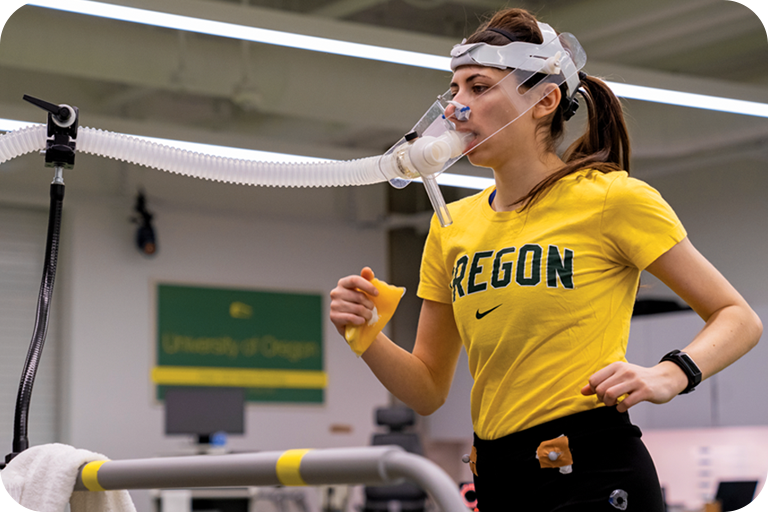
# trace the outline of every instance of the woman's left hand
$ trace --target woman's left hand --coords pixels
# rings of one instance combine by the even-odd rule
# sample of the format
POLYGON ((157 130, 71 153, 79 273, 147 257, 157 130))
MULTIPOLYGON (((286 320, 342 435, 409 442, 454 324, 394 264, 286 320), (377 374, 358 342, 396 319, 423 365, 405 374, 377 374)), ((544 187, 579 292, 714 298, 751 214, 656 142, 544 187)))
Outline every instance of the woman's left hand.
POLYGON ((581 393, 586 396, 596 395, 599 400, 609 406, 617 405, 618 412, 625 412, 631 407, 642 401, 646 401, 659 404, 668 402, 686 388, 688 384, 687 378, 681 369, 672 362, 665 361, 653 367, 649 368, 623 362, 617 362, 609 365, 591 376, 587 385, 582 388, 581 393), (618 400, 624 395, 624 400, 618 400))

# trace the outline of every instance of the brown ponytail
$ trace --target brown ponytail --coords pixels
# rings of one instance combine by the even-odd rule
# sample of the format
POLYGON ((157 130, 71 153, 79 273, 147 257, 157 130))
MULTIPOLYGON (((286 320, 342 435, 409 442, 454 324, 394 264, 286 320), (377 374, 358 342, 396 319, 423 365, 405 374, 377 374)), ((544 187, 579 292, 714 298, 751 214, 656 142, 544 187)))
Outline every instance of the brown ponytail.
MULTIPOLYGON (((601 80, 595 77, 584 76, 581 81, 580 93, 586 103, 588 114, 588 122, 586 132, 566 150, 563 156, 565 166, 538 183, 528 194, 516 202, 524 201, 523 210, 527 209, 551 186, 561 178, 585 168, 591 168, 605 173, 623 170, 630 172, 630 143, 621 103, 608 86, 601 80)), ((548 145, 552 152, 564 132, 562 112, 559 108, 553 116, 548 145)))
MULTIPOLYGON (((604 172, 623 170, 629 172, 630 144, 621 103, 608 86, 600 79, 580 74, 581 80, 579 91, 588 111, 588 125, 585 133, 564 152, 563 159, 566 165, 540 182, 525 196, 514 203, 523 202, 523 210, 529 207, 558 180, 581 169, 589 168, 604 172)), ((535 17, 525 10, 515 8, 499 11, 467 39, 467 43, 483 42, 499 46, 509 44, 511 35, 515 40, 539 44, 544 42, 535 17), (488 29, 500 29, 510 34, 506 36, 488 29)), ((553 152, 564 135, 566 117, 563 112, 570 105, 566 97, 566 84, 559 86, 564 100, 548 120, 549 126, 545 142, 547 150, 553 152)))

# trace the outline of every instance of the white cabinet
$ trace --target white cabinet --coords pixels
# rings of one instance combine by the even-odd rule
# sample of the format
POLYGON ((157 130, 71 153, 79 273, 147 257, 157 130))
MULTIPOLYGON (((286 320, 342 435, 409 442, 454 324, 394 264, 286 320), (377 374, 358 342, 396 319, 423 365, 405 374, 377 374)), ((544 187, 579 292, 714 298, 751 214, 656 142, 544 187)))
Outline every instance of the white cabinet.
MULTIPOLYGON (((693 311, 685 311, 636 317, 632 320, 627 355, 628 362, 648 367, 655 365, 667 353, 675 349, 683 349, 703 327, 704 323, 693 311)), ((667 404, 661 405, 642 403, 630 409, 631 420, 643 429, 656 428, 686 428, 714 426, 717 409, 713 408, 712 397, 717 393, 717 383, 711 379, 703 382, 692 392, 686 395, 680 395, 667 404)))
MULTIPOLYGON (((642 428, 649 429, 689 428, 712 427, 768 425, 768 345, 764 341, 737 362, 699 385, 695 391, 687 395, 681 395, 664 405, 641 403, 629 410, 632 420, 642 428)), ((683 349, 704 326, 704 322, 693 312, 688 311, 633 318, 627 355, 629 362, 645 366, 655 365, 664 354, 674 349, 683 349)), ((755 308, 762 319, 768 318, 768 308, 755 308)))

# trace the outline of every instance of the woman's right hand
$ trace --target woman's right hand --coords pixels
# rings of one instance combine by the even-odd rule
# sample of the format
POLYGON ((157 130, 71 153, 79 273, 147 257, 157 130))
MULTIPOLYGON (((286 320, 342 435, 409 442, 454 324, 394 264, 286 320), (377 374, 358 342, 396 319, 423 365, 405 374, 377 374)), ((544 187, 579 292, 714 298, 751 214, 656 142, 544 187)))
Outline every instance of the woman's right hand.
POLYGON ((359 275, 346 276, 338 281, 337 285, 330 293, 331 300, 330 309, 330 318, 339 333, 344 337, 346 325, 361 325, 371 320, 374 304, 366 294, 373 296, 378 295, 378 291, 371 282, 374 277, 374 273, 369 267, 365 267, 359 275))

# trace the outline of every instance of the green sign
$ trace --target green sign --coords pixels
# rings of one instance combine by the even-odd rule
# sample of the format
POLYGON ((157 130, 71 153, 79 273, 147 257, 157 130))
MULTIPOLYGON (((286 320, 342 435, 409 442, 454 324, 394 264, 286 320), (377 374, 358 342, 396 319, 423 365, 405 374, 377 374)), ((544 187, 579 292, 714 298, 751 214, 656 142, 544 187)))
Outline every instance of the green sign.
POLYGON ((225 386, 246 388, 248 401, 323 403, 327 379, 323 364, 322 319, 322 300, 320 295, 195 287, 160 284, 157 289, 157 365, 153 370, 152 379, 158 386, 158 398, 162 399, 165 386, 225 386))

